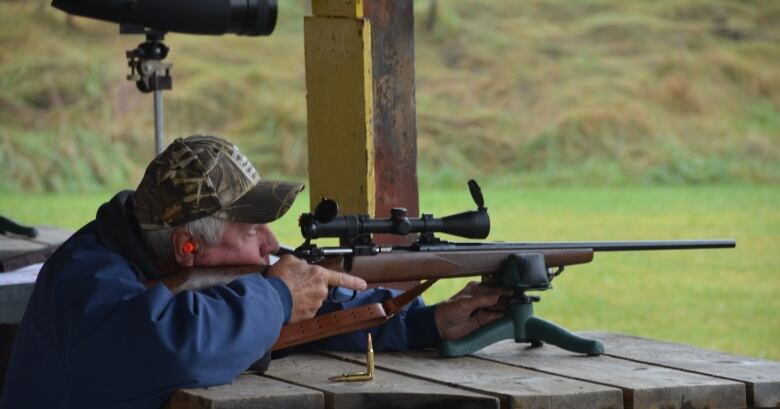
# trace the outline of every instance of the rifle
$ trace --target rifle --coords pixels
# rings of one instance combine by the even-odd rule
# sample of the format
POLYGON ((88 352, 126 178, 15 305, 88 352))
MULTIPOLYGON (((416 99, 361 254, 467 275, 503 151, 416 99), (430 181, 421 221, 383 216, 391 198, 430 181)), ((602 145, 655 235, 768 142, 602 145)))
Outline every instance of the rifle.
MULTIPOLYGON (((424 213, 420 218, 408 218, 404 208, 393 208, 388 219, 375 219, 365 215, 339 215, 336 201, 323 198, 313 213, 302 213, 299 222, 304 243, 296 249, 285 248, 281 251, 334 270, 346 272, 361 278, 369 283, 420 280, 427 281, 383 303, 370 304, 326 314, 284 326, 272 350, 277 350, 352 331, 382 324, 428 288, 438 279, 481 275, 483 284, 512 290, 505 316, 476 330, 464 338, 442 343, 438 354, 447 357, 465 355, 501 340, 510 338, 537 346, 546 342, 574 352, 596 355, 603 353, 603 345, 598 341, 582 338, 555 324, 533 316, 533 304, 541 299, 526 292, 549 290, 553 279, 562 273, 565 267, 592 261, 594 252, 730 248, 736 245, 734 240, 692 240, 526 243, 492 242, 456 243, 439 239, 434 233, 443 233, 470 239, 485 239, 490 232, 490 220, 481 190, 475 181, 469 180, 468 186, 477 209, 439 218, 424 213), (371 235, 377 233, 401 235, 418 234, 417 240, 409 246, 382 246, 375 243, 371 235), (339 238, 342 246, 319 247, 311 241, 326 237, 339 238)), ((257 266, 244 268, 245 272, 262 270, 257 266)), ((335 287, 331 292, 331 299, 335 300, 335 287)))

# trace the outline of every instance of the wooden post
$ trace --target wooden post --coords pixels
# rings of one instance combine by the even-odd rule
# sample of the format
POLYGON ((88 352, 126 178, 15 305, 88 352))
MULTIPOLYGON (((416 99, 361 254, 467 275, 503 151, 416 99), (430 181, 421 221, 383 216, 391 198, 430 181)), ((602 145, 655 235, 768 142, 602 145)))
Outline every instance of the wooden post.
MULTIPOLYGON (((378 217, 388 217, 392 207, 405 207, 410 217, 419 215, 418 187, 416 169, 417 158, 415 96, 414 47, 414 17, 412 0, 364 0, 364 15, 371 23, 371 47, 373 78, 373 130, 374 136, 375 212, 378 217)), ((415 239, 411 236, 380 235, 375 238, 378 243, 402 245, 409 244, 415 239)))
MULTIPOLYGON (((311 206, 315 207, 323 195, 339 201, 342 213, 363 213, 387 218, 391 207, 406 207, 410 216, 416 216, 419 212, 416 170, 416 130, 414 88, 414 32, 412 0, 312 0, 312 17, 306 17, 304 27, 306 66, 310 191, 311 206)), ((381 243, 407 244, 412 237, 379 237, 381 243)))
POLYGON ((363 19, 361 0, 336 1, 328 0, 312 0, 312 16, 305 17, 304 24, 305 57, 307 94, 310 203, 313 209, 323 196, 337 200, 341 213, 364 213, 373 214, 375 201, 373 119, 371 52, 371 23, 363 19))
MULTIPOLYGON (((312 16, 304 18, 304 31, 307 94, 310 197, 310 205, 313 209, 324 195, 339 202, 341 214, 360 213, 382 218, 388 217, 392 207, 405 207, 410 217, 419 215, 418 188, 416 170, 417 157, 414 78, 414 29, 412 0, 312 0, 312 16)), ((375 235, 378 244, 409 244, 416 238, 409 236, 375 235)))

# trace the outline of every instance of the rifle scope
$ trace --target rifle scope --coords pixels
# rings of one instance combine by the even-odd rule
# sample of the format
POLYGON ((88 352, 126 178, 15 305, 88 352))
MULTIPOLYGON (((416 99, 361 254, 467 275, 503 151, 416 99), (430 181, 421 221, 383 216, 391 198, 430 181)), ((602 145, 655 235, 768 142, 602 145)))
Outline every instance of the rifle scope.
POLYGON ((489 214, 485 211, 468 211, 440 218, 435 218, 429 214, 425 214, 420 218, 407 218, 405 208, 394 208, 391 212, 391 217, 386 219, 374 219, 366 215, 346 215, 336 216, 326 223, 317 219, 316 214, 306 213, 301 216, 299 223, 303 237, 307 239, 334 237, 351 240, 362 235, 377 233, 404 235, 414 233, 419 233, 423 234, 440 232, 466 238, 483 239, 488 236, 490 228, 489 214))
POLYGON ((315 209, 314 213, 305 213, 300 216, 299 223, 303 237, 308 240, 317 238, 334 237, 349 240, 375 233, 402 235, 417 233, 428 235, 439 232, 466 238, 483 239, 488 236, 490 229, 490 221, 479 186, 471 179, 468 184, 472 198, 477 205, 478 209, 455 214, 441 218, 435 218, 430 214, 423 214, 421 218, 408 218, 406 208, 392 208, 390 218, 384 219, 374 219, 366 215, 345 215, 337 216, 338 206, 334 200, 323 198, 315 209))
POLYGON ((124 24, 131 24, 165 32, 218 35, 229 33, 251 36, 268 35, 273 32, 277 17, 277 0, 98 0, 53 0, 52 6, 71 14, 124 24))

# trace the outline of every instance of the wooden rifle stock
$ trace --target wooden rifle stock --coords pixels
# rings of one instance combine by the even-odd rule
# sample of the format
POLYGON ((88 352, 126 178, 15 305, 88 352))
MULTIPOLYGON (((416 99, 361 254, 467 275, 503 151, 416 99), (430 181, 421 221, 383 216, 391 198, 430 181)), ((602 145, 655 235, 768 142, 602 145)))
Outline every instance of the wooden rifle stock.
POLYGON ((161 284, 165 285, 173 294, 177 294, 182 291, 189 290, 193 291, 229 283, 243 275, 255 273, 264 274, 269 266, 265 265, 247 266, 201 267, 190 267, 181 269, 177 274, 170 275, 158 280, 149 280, 144 283, 147 288, 153 287, 154 285, 161 284))
POLYGON ((463 277, 490 274, 499 272, 510 255, 524 252, 544 254, 546 266, 551 268, 590 262, 593 258, 593 249, 584 249, 552 250, 519 251, 515 249, 491 250, 430 251, 395 250, 374 255, 353 257, 346 260, 342 257, 328 257, 319 264, 324 267, 348 273, 364 279, 367 283, 421 280, 427 281, 390 300, 334 312, 292 324, 283 325, 279 338, 271 350, 277 350, 348 332, 377 326, 389 319, 402 308, 432 285, 437 279, 463 277))
MULTIPOLYGON (((509 255, 525 252, 539 253, 544 255, 546 265, 552 268, 587 263, 593 260, 593 249, 551 249, 522 251, 507 249, 503 250, 464 250, 458 251, 424 252, 409 250, 396 250, 371 256, 359 256, 345 262, 345 258, 340 256, 328 257, 315 264, 329 269, 348 273, 363 279, 368 283, 423 280, 475 276, 489 274, 499 270, 509 255)), ((269 265, 249 266, 199 267, 181 269, 181 273, 158 280, 145 282, 147 287, 161 283, 167 286, 174 294, 186 290, 195 290, 228 283, 245 274, 258 273, 264 274, 269 265)))
POLYGON ((354 257, 349 266, 338 265, 336 260, 331 260, 323 266, 352 274, 370 283, 465 277, 489 274, 500 270, 509 255, 520 253, 539 253, 544 255, 546 266, 552 268, 587 263, 593 260, 593 249, 588 249, 519 251, 515 249, 502 250, 422 252, 403 250, 382 253, 372 256, 354 257))

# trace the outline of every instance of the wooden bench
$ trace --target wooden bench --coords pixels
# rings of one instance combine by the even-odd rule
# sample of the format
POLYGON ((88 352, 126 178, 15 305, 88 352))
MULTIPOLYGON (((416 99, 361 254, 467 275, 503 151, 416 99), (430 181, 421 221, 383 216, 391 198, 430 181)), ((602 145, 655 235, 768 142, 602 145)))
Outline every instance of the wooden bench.
POLYGON ((317 354, 295 355, 273 361, 265 375, 243 374, 231 384, 210 388, 179 390, 170 400, 167 409, 202 409, 209 408, 232 409, 279 407, 310 408, 533 408, 686 408, 729 408, 780 407, 780 363, 743 357, 676 344, 605 332, 582 333, 605 343, 606 355, 591 357, 571 353, 549 345, 537 349, 505 340, 471 356, 448 359, 439 358, 434 351, 376 354, 376 371, 374 381, 350 383, 328 382, 330 376, 364 369, 364 354, 324 352, 317 354))

